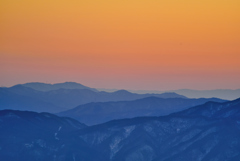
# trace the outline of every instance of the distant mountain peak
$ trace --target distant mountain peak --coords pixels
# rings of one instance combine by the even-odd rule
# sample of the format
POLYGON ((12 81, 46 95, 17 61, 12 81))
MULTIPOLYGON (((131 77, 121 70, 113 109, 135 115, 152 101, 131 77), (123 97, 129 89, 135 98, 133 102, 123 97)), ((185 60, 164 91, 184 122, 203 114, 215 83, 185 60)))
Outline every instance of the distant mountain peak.
POLYGON ((126 90, 122 89, 123 90, 119 90, 112 93, 123 94, 128 94, 132 93, 126 90))
POLYGON ((74 82, 64 82, 62 83, 56 83, 51 85, 75 85, 87 87, 83 85, 82 84, 74 82))
POLYGON ((95 92, 98 92, 98 90, 83 85, 75 82, 67 82, 61 83, 49 84, 37 82, 31 82, 29 83, 21 84, 22 86, 29 87, 36 90, 41 91, 48 91, 55 90, 63 88, 64 89, 87 89, 91 90, 95 92))

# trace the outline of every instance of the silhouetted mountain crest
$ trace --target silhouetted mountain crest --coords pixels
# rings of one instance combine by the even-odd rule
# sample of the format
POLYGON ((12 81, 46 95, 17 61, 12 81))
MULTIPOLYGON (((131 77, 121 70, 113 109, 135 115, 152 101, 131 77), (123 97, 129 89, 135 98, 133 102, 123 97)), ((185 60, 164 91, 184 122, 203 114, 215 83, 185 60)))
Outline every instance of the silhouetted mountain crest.
POLYGON ((181 112, 177 113, 177 114, 182 116, 183 115, 188 116, 186 115, 197 116, 201 116, 215 118, 223 117, 238 116, 240 117, 240 98, 239 98, 235 100, 222 103, 216 102, 212 102, 212 101, 205 103, 205 104, 193 107, 188 110, 185 110, 181 112))
POLYGON ((88 89, 93 91, 98 92, 98 90, 83 85, 75 82, 67 82, 63 83, 49 84, 37 82, 34 82, 30 83, 26 83, 21 85, 32 88, 36 90, 43 91, 47 91, 61 89, 59 88, 68 89, 88 89))
POLYGON ((153 97, 144 98, 132 101, 98 102, 94 103, 90 103, 78 106, 75 108, 59 113, 58 115, 63 116, 71 117, 89 125, 97 124, 106 122, 111 120, 118 119, 130 118, 144 116, 160 116, 167 115, 171 113, 180 111, 198 105, 205 103, 209 101, 213 101, 224 102, 225 100, 218 99, 214 98, 210 99, 196 99, 174 98, 160 98, 152 96, 153 97))

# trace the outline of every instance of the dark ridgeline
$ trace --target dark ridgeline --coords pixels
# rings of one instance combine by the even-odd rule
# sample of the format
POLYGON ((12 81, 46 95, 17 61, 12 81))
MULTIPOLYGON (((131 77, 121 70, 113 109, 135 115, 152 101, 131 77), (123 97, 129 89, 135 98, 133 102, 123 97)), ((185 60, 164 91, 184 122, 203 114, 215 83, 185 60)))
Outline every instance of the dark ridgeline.
POLYGON ((27 87, 40 91, 48 91, 62 89, 86 89, 91 90, 97 92, 98 92, 98 90, 94 88, 91 88, 75 82, 69 82, 61 83, 51 84, 36 82, 31 82, 33 83, 29 83, 21 84, 22 86, 27 87))
POLYGON ((221 102, 225 102, 225 100, 214 98, 205 99, 205 98, 198 99, 176 98, 166 98, 149 97, 145 98, 131 101, 105 102, 90 103, 78 106, 74 108, 57 114, 60 116, 64 116, 73 118, 88 125, 93 125, 98 124, 117 119, 131 118, 143 116, 162 116, 167 115, 171 113, 181 111, 194 106, 198 105, 203 104, 209 101, 221 102))
POLYGON ((204 161, 217 160, 240 161, 240 99, 236 100, 222 103, 210 102, 197 106, 191 108, 184 111, 160 117, 143 117, 111 121, 103 124, 87 127, 75 121, 45 113, 23 112, 6 110, 0 112, 0 160, 17 161, 27 160, 46 161, 106 161, 169 161, 197 160, 204 161))

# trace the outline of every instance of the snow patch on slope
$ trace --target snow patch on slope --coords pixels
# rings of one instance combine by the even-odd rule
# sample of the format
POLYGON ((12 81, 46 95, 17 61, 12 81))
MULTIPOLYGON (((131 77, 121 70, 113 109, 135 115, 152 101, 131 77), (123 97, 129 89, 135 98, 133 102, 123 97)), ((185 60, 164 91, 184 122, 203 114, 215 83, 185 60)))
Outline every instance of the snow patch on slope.
POLYGON ((111 154, 110 155, 110 159, 112 159, 115 154, 121 149, 121 145, 120 147, 119 144, 122 140, 123 139, 119 137, 115 137, 112 141, 110 145, 111 154))
POLYGON ((55 139, 58 140, 60 139, 57 137, 58 133, 61 129, 62 128, 61 125, 58 129, 58 130, 55 134, 55 139))
POLYGON ((125 138, 127 138, 135 128, 135 124, 134 126, 129 126, 124 128, 125 132, 124 134, 125 138))

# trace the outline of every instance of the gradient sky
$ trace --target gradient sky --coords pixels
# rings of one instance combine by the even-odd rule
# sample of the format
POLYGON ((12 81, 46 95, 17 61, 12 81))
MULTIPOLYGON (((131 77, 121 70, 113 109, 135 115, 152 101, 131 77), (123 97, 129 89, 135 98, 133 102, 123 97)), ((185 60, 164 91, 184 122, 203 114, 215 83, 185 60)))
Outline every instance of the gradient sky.
POLYGON ((0 0, 0 86, 11 86, 19 83, 36 82, 55 83, 69 81, 75 81, 91 87, 106 88, 160 90, 166 90, 186 88, 195 89, 211 89, 224 88, 235 89, 240 88, 240 0, 234 0, 107 0, 0 0))

